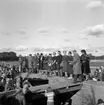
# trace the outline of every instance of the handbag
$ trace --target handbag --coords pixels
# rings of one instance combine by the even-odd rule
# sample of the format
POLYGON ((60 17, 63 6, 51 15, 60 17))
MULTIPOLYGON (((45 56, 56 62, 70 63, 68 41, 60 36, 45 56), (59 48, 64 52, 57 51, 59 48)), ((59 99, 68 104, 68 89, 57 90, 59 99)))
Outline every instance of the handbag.
POLYGON ((63 60, 60 65, 60 67, 63 67, 63 60))

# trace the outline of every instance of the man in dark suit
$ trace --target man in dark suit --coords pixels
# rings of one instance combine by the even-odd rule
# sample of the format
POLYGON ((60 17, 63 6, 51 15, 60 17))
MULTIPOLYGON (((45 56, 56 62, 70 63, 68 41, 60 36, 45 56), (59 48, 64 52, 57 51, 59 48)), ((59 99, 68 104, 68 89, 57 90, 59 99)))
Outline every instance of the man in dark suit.
POLYGON ((42 70, 43 70, 43 68, 44 58, 43 53, 41 53, 39 59, 39 69, 42 70))
POLYGON ((61 70, 60 72, 61 67, 60 66, 62 62, 62 58, 61 51, 58 51, 57 59, 56 60, 58 72, 58 75, 61 76, 61 70))
POLYGON ((57 60, 56 54, 57 53, 53 52, 53 58, 52 56, 53 64, 53 70, 57 70, 56 60, 57 60))

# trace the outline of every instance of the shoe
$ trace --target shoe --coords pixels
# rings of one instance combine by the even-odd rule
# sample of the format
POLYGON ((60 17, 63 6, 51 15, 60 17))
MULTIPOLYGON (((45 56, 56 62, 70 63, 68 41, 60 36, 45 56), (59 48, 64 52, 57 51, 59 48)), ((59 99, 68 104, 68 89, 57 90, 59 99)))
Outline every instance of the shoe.
POLYGON ((97 79, 93 78, 93 81, 97 81, 97 79))
POLYGON ((73 84, 76 84, 77 82, 78 81, 75 82, 74 80, 73 84))
POLYGON ((68 77, 67 79, 72 79, 72 77, 68 77))

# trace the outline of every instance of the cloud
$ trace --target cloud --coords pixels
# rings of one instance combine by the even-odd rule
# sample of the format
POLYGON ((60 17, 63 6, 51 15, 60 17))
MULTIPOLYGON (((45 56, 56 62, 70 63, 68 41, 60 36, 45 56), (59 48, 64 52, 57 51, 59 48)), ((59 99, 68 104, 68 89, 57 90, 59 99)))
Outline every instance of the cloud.
POLYGON ((45 48, 44 51, 48 52, 52 52, 58 50, 55 48, 45 48))
POLYGON ((70 39, 64 39, 64 42, 70 42, 70 39))
POLYGON ((19 46, 13 49, 16 51, 24 51, 28 50, 28 48, 24 46, 19 46))
POLYGON ((32 48, 33 52, 41 52, 45 49, 44 48, 34 47, 36 48, 32 48))
POLYGON ((63 33, 67 33, 70 32, 66 29, 62 29, 61 32, 63 33))
POLYGON ((9 52, 14 50, 11 48, 1 48, 0 51, 3 52, 9 52))
POLYGON ((81 40, 88 40, 88 37, 87 36, 82 34, 83 35, 79 35, 78 38, 81 40))
POLYGON ((1 32, 1 36, 2 35, 8 36, 17 34, 21 35, 25 35, 27 32, 27 30, 25 29, 19 29, 19 30, 11 32, 1 32))
MULTIPOLYGON (((101 47, 97 46, 98 47, 90 45, 88 46, 90 47, 85 50, 89 53, 97 54, 96 53, 102 54, 101 53, 104 52, 104 46, 99 46, 101 47)), ((104 54, 104 53, 103 53, 103 54, 104 54)))
POLYGON ((69 33, 69 30, 67 29, 59 29, 57 30, 55 31, 59 33, 64 33, 62 34, 67 33, 65 34, 69 33))
POLYGON ((28 36, 23 36, 21 37, 20 38, 20 39, 25 40, 29 40, 31 38, 28 36))
POLYGON ((21 35, 26 35, 27 31, 26 29, 21 29, 16 32, 21 35))
POLYGON ((72 50, 74 48, 71 46, 65 46, 61 48, 64 50, 72 50))
POLYGON ((40 33, 45 34, 50 32, 49 29, 38 29, 38 33, 40 33))
POLYGON ((9 51, 20 52, 27 51, 29 49, 27 47, 23 46, 17 46, 19 47, 9 48, 2 48, 1 47, 0 52, 11 52, 9 51))
POLYGON ((82 48, 80 47, 79 43, 71 43, 66 46, 61 46, 60 48, 63 50, 72 50, 74 49, 78 50, 82 48))
POLYGON ((33 51, 36 52, 52 52, 58 50, 55 48, 42 48, 37 47, 33 48, 33 51))
POLYGON ((78 39, 84 40, 88 40, 88 38, 84 37, 78 39))
POLYGON ((85 7, 91 9, 95 9, 103 7, 103 0, 90 0, 87 6, 85 7))
POLYGON ((102 35, 104 35, 104 24, 100 24, 102 25, 91 26, 89 27, 82 31, 86 33, 88 34, 86 35, 89 35, 99 37, 102 35))
POLYGON ((8 32, 1 32, 1 35, 8 36, 12 35, 12 33, 8 32))

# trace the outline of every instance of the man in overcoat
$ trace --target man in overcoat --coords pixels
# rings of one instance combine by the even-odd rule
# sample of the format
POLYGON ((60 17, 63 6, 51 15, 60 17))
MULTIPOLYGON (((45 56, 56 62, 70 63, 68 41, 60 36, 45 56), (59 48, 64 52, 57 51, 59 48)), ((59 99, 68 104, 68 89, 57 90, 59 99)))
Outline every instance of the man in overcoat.
POLYGON ((77 83, 77 80, 79 76, 79 81, 82 82, 82 73, 81 68, 80 57, 76 50, 73 50, 73 55, 74 53, 73 58, 73 60, 71 64, 73 65, 73 69, 74 79, 74 81, 72 82, 77 83))

